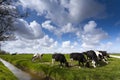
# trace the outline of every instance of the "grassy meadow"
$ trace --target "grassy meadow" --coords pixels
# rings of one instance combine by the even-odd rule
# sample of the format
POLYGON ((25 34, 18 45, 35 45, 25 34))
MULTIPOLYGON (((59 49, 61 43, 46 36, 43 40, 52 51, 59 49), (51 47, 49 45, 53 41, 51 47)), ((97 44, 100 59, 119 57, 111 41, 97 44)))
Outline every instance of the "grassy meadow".
MULTIPOLYGON (((89 68, 81 67, 83 68, 78 68, 78 66, 76 66, 68 68, 65 67, 61 68, 57 65, 60 63, 56 62, 55 65, 52 65, 51 62, 52 57, 51 54, 45 54, 42 59, 42 61, 37 60, 34 62, 31 61, 32 55, 33 54, 19 54, 17 55, 0 55, 0 57, 4 59, 13 64, 19 68, 26 71, 43 77, 43 79, 48 77, 52 79, 50 80, 120 80, 120 59, 112 58, 110 58, 108 59, 109 63, 108 65, 100 66, 96 68, 89 68)), ((66 54, 65 55, 69 63, 69 56, 70 55, 66 54)), ((74 65, 77 65, 77 62, 75 62, 74 65)))

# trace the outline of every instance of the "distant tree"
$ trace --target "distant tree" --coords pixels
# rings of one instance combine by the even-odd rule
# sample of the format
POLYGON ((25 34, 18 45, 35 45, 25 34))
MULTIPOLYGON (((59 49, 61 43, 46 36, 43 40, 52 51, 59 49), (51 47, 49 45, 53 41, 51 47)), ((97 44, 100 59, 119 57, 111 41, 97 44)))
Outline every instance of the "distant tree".
POLYGON ((13 25, 13 22, 18 18, 24 17, 23 13, 22 15, 19 9, 18 11, 18 8, 12 4, 14 4, 15 1, 16 3, 16 0, 0 0, 0 51, 1 49, 1 42, 14 39, 15 37, 13 31, 14 33, 15 29, 13 25))
POLYGON ((0 55, 9 54, 10 54, 10 53, 3 50, 1 50, 0 53, 0 55))

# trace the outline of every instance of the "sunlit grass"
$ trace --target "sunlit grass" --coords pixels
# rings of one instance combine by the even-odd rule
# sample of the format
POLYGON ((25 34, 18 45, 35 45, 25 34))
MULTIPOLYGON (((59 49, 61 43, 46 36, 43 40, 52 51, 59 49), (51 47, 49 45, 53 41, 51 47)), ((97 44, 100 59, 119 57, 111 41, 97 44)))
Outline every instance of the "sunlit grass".
MULTIPOLYGON (((65 67, 61 68, 60 69, 59 64, 57 61, 55 65, 52 65, 51 63, 52 55, 50 54, 45 54, 42 59, 41 61, 37 60, 34 62, 31 61, 32 57, 32 54, 23 54, 19 55, 6 55, 0 56, 3 58, 12 63, 18 67, 24 70, 28 70, 32 72, 34 72, 38 74, 39 73, 41 74, 42 72, 42 77, 44 73, 44 77, 47 76, 51 77, 56 80, 120 80, 120 64, 119 66, 120 62, 120 59, 110 58, 108 59, 109 63, 108 65, 100 66, 96 68, 89 68, 81 67, 83 68, 78 68, 78 66, 76 66, 68 68, 65 67)), ((69 54, 65 54, 65 58, 66 57, 68 62, 70 61, 69 54)), ((77 62, 74 63, 74 65, 76 65, 79 63, 77 62)))

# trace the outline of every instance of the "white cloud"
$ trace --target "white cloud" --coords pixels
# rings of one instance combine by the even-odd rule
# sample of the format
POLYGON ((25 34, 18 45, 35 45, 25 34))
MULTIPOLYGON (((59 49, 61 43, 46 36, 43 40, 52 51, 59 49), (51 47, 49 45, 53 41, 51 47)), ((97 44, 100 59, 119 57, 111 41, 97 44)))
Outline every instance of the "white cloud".
POLYGON ((70 33, 75 33, 77 31, 77 27, 76 29, 72 24, 73 23, 66 23, 68 24, 61 26, 63 27, 59 27, 54 30, 54 34, 56 34, 58 36, 62 36, 63 34, 70 33))
POLYGON ((41 52, 47 52, 45 53, 50 52, 54 52, 54 51, 58 45, 58 42, 54 40, 47 35, 46 34, 43 38, 39 39, 30 40, 23 38, 21 38, 15 41, 7 41, 3 43, 2 44, 2 49, 8 51, 9 52, 13 52, 26 53, 41 52))
POLYGON ((91 48, 91 49, 96 47, 96 46, 100 45, 100 41, 103 40, 108 37, 108 34, 101 29, 102 28, 97 28, 97 25, 95 21, 89 21, 88 24, 85 25, 82 33, 80 36, 80 37, 82 41, 82 47, 87 48, 91 48))
POLYGON ((56 28, 50 24, 51 22, 49 19, 47 22, 46 20, 43 24, 42 22, 42 27, 50 31, 54 31, 56 28))
POLYGON ((98 46, 99 51, 100 50, 105 50, 109 52, 113 51, 112 50, 111 48, 113 47, 113 43, 112 42, 109 42, 105 43, 101 43, 99 48, 98 46))
POLYGON ((42 27, 45 29, 47 29, 49 31, 54 33, 55 35, 60 36, 67 33, 75 33, 77 31, 77 27, 76 29, 72 24, 73 23, 66 23, 68 24, 61 26, 63 27, 56 27, 52 25, 50 20, 48 21, 44 21, 46 22, 42 23, 42 27))
POLYGON ((29 23, 26 21, 22 19, 18 19, 16 23, 15 21, 16 32, 15 33, 18 39, 19 40, 4 42, 2 45, 3 49, 13 52, 57 52, 68 52, 81 51, 79 52, 89 49, 99 49, 113 51, 118 51, 119 47, 118 43, 120 40, 119 36, 116 40, 116 42, 108 42, 104 43, 101 41, 108 37, 108 35, 103 29, 98 27, 96 22, 94 21, 90 21, 85 25, 82 28, 75 25, 80 25, 81 22, 87 19, 92 18, 98 18, 104 16, 105 10, 105 6, 99 3, 95 0, 34 0, 19 0, 24 8, 29 8, 34 11, 36 11, 38 16, 42 16, 47 19, 46 20, 46 21, 41 24, 41 25, 35 21, 33 21, 29 23), (77 36, 77 40, 72 42, 71 40, 65 41, 61 41, 61 45, 59 42, 54 40, 54 39, 49 37, 49 35, 45 35, 43 31, 42 32, 42 28, 43 28, 53 33, 58 36, 62 36, 63 34, 70 33, 76 34, 76 36, 75 36, 71 38, 75 38, 77 36), (117 45, 117 49, 116 47, 117 45))
POLYGON ((105 50, 109 53, 120 53, 120 49, 118 48, 120 48, 118 40, 117 42, 115 38, 113 41, 109 41, 105 43, 101 43, 99 47, 96 49, 101 50, 105 50))
MULTIPOLYGON (((24 8, 30 8, 31 10, 35 10, 40 16, 44 16, 44 17, 49 20, 46 20, 43 24, 42 22, 42 27, 54 33, 55 35, 60 36, 67 33, 74 33, 78 36, 81 36, 81 33, 78 28, 75 28, 78 26, 74 26, 77 24, 80 24, 81 21, 85 21, 84 20, 92 17, 93 18, 97 18, 104 15, 105 10, 105 6, 101 4, 94 0, 87 0, 89 1, 83 0, 37 0, 34 2, 35 1, 25 0, 19 0, 21 4, 24 8), (57 26, 54 26, 50 23, 53 23, 57 26), (73 25, 74 23, 75 25, 73 25)), ((91 27, 90 29, 92 29, 91 27)), ((86 29, 85 30, 86 32, 86 29)))
POLYGON ((53 45, 57 46, 57 42, 55 42, 51 37, 50 39, 48 35, 45 35, 47 36, 43 36, 45 37, 40 40, 40 45, 44 47, 53 47, 53 45), (56 44, 53 44, 54 43, 56 44))
POLYGON ((71 18, 72 19, 76 21, 83 21, 83 20, 88 18, 101 16, 101 13, 104 13, 105 7, 99 3, 94 0, 78 0, 80 1, 76 0, 70 0, 69 6, 69 10, 71 18))
POLYGON ((75 27, 70 23, 67 23, 67 25, 64 25, 61 30, 61 32, 65 33, 74 32, 76 31, 75 27))
POLYGON ((65 41, 62 43, 62 47, 65 48, 71 48, 71 42, 69 41, 65 41))
POLYGON ((95 27, 98 25, 94 22, 96 21, 89 21, 88 24, 85 25, 84 28, 85 33, 90 32, 91 32, 91 33, 95 31, 95 27))
POLYGON ((60 48, 58 50, 59 52, 66 53, 77 52, 81 52, 81 50, 79 49, 81 49, 78 43, 76 42, 67 41, 63 41, 60 48))
POLYGON ((60 25, 64 25, 68 23, 78 23, 88 18, 92 18, 90 17, 96 18, 104 15, 105 9, 104 5, 103 5, 99 3, 94 0, 87 0, 89 1, 85 0, 64 0, 66 1, 62 0, 38 0, 34 1, 26 0, 20 0, 21 4, 24 8, 29 8, 36 11, 39 15, 43 15, 44 13, 44 17, 48 19, 50 19, 55 23, 60 25))
MULTIPOLYGON (((99 3, 95 0, 87 0, 89 1, 83 0, 36 0, 36 4, 34 1, 24 0, 20 0, 21 4, 25 7, 23 8, 29 8, 36 11, 39 15, 43 16, 47 19, 50 19, 42 23, 42 27, 54 33, 55 35, 60 36, 67 33, 74 33, 79 37, 82 42, 82 47, 87 48, 85 47, 91 48, 95 47, 95 46, 100 44, 100 41, 107 37, 108 36, 106 32, 99 28, 97 28, 97 24, 93 21, 91 21, 87 24, 84 27, 83 31, 76 26, 72 25, 75 24, 80 24, 80 22, 85 20, 89 18, 98 18, 104 16, 105 10, 105 6, 99 3), (58 26, 54 26, 50 23, 53 23, 58 26)), ((66 44, 68 44, 67 42, 66 44)))
POLYGON ((23 37, 27 39, 34 39, 41 38, 45 35, 44 34, 42 31, 40 24, 39 24, 35 21, 31 22, 30 25, 27 23, 28 22, 22 19, 17 19, 15 23, 14 21, 14 25, 16 30, 15 32, 16 36, 23 37))

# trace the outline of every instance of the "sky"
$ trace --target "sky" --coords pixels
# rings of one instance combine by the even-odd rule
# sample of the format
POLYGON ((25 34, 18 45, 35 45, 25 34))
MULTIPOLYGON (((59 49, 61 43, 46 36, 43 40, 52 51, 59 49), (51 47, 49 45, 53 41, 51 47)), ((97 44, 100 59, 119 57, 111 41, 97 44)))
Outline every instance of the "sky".
POLYGON ((77 52, 81 52, 89 50, 104 50, 110 53, 120 53, 120 44, 119 46, 120 40, 120 0, 19 0, 16 4, 17 7, 22 11, 28 11, 29 13, 28 17, 24 18, 18 19, 14 22, 14 28, 15 26, 16 30, 14 33, 16 37, 16 40, 10 41, 6 41, 2 43, 2 49, 4 50, 12 53, 16 52, 21 53, 50 53, 59 52, 64 53, 77 52))

